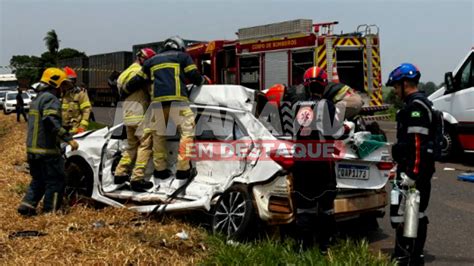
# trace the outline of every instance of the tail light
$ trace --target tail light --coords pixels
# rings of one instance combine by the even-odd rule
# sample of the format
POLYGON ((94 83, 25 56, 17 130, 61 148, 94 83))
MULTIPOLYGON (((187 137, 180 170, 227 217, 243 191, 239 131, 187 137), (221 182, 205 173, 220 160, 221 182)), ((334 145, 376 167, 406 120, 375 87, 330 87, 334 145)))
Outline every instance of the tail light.
POLYGON ((385 171, 390 170, 394 167, 394 163, 392 162, 380 162, 378 163, 377 164, 377 168, 382 171, 385 171))
POLYGON ((270 154, 270 158, 281 166, 286 170, 289 170, 294 164, 294 158, 289 155, 275 154, 277 153, 272 151, 270 154))

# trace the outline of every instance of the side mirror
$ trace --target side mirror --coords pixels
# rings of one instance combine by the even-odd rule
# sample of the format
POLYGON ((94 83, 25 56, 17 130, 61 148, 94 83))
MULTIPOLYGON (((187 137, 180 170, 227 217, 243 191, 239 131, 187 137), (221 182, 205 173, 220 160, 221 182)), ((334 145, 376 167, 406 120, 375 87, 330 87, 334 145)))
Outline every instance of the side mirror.
POLYGON ((455 90, 454 83, 453 73, 452 72, 449 72, 445 73, 445 80, 446 92, 450 93, 454 91, 455 90))

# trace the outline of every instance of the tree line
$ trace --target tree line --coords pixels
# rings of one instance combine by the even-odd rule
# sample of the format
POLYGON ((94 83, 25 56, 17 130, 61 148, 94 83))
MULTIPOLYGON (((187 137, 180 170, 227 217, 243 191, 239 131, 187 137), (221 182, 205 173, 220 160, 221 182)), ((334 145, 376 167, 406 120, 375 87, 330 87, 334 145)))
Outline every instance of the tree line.
POLYGON ((60 41, 58 36, 54 29, 47 32, 43 40, 45 42, 46 50, 41 56, 29 55, 13 55, 10 61, 10 65, 14 68, 12 73, 15 74, 20 83, 26 86, 39 80, 44 69, 51 67, 57 67, 60 60, 69 58, 80 57, 86 57, 85 53, 72 48, 66 48, 60 49, 60 41))

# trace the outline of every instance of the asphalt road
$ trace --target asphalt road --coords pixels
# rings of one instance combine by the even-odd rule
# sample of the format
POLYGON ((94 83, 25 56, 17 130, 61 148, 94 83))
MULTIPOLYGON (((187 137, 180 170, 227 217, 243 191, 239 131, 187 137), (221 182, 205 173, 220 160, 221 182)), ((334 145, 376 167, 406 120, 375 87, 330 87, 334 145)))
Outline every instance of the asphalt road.
MULTIPOLYGON (((432 190, 430 204, 427 211, 430 220, 427 243, 425 247, 426 263, 432 265, 474 265, 474 183, 456 180, 458 175, 470 169, 474 170, 474 156, 468 157, 463 156, 462 160, 468 163, 437 163, 436 170, 432 182, 432 190), (456 170, 448 170, 444 168, 450 168, 456 170)), ((363 229, 359 230, 364 227, 359 224, 348 222, 340 224, 341 230, 347 231, 354 236, 368 239, 372 248, 390 254, 394 245, 394 231, 390 226, 388 206, 385 217, 379 220, 379 229, 369 232, 363 229)), ((94 107, 96 121, 110 125, 114 122, 115 108, 94 107)), ((380 122, 381 126, 386 132, 390 142, 394 142, 396 130, 394 122, 380 122)))

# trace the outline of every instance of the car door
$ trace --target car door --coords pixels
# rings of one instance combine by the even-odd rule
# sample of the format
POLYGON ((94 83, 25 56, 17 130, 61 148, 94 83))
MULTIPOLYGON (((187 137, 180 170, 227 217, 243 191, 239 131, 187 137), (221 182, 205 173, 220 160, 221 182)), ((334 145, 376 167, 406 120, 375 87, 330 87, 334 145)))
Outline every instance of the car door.
POLYGON ((245 171, 246 163, 245 153, 250 149, 251 143, 244 126, 239 123, 234 115, 224 109, 211 109, 201 109, 197 111, 195 132, 196 134, 196 148, 194 154, 195 161, 198 172, 198 180, 208 183, 214 183, 224 185, 229 179, 240 175, 245 171))

